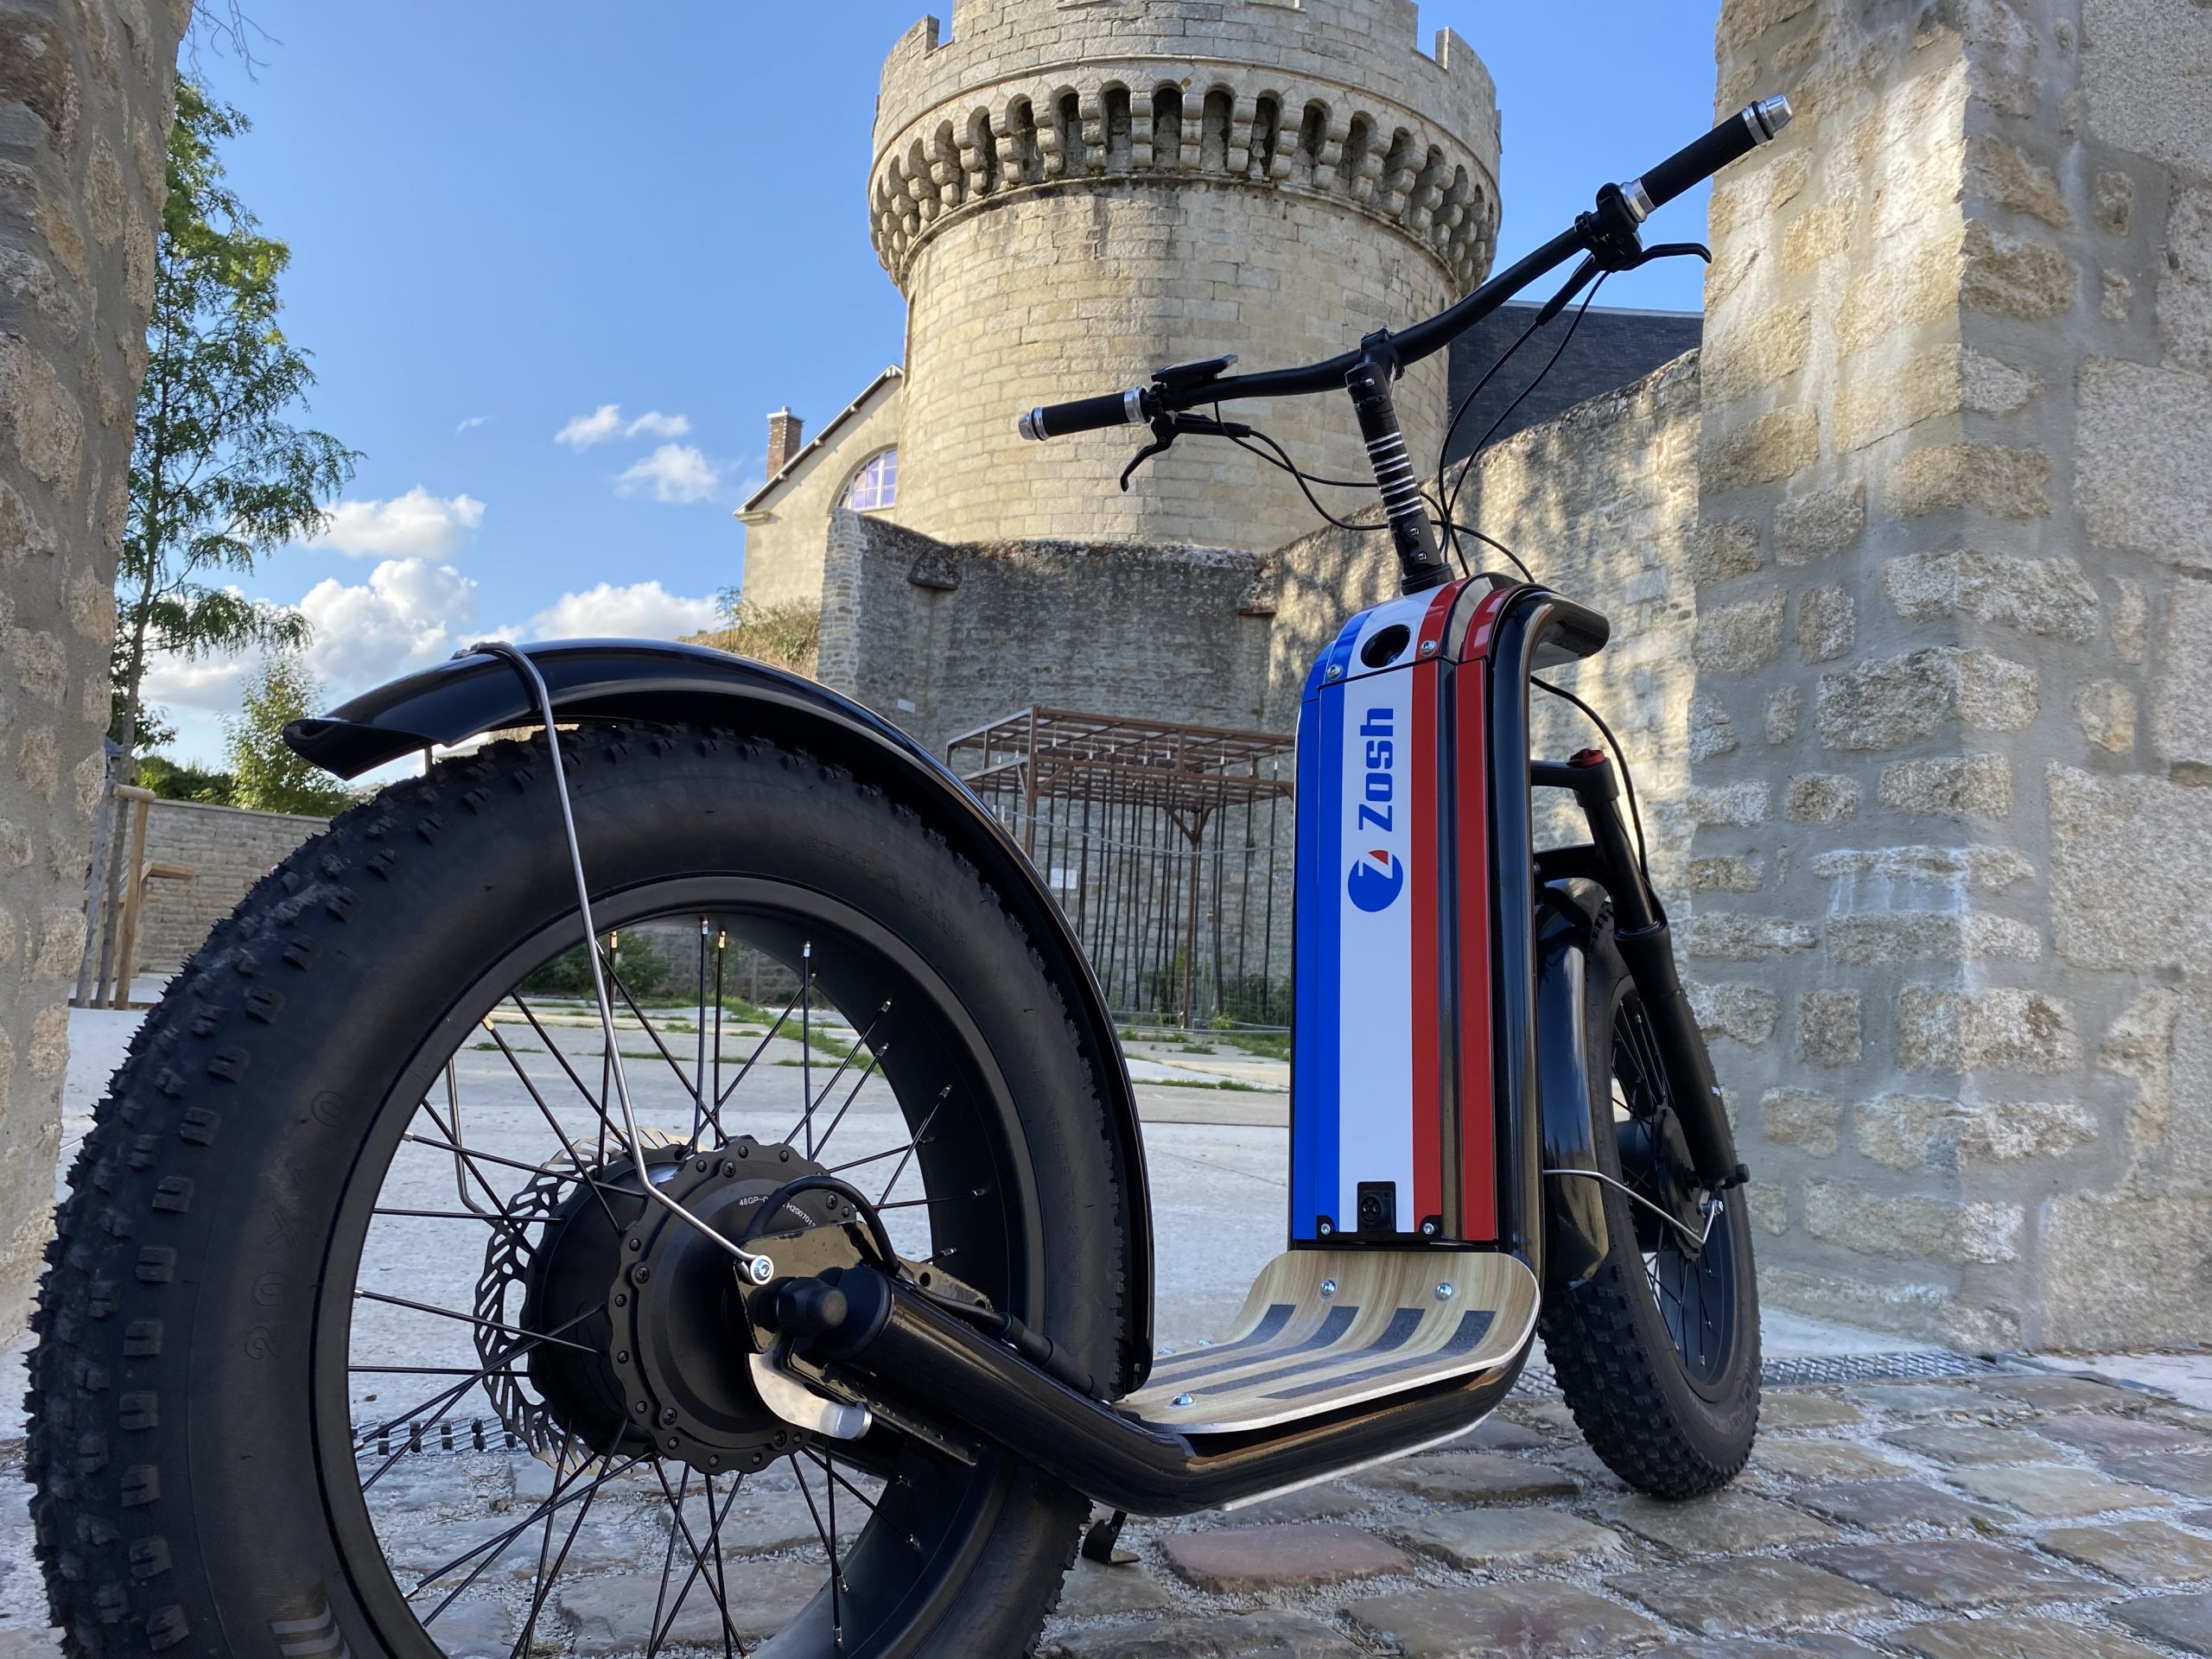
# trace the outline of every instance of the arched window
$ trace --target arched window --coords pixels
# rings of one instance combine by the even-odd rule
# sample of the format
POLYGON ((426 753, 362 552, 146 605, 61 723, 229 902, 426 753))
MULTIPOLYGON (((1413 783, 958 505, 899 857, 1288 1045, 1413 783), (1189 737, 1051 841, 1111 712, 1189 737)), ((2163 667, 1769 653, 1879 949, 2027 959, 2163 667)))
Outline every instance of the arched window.
POLYGON ((889 507, 896 504, 899 456, 895 449, 887 449, 873 456, 856 472, 848 487, 842 505, 853 510, 864 512, 889 507))

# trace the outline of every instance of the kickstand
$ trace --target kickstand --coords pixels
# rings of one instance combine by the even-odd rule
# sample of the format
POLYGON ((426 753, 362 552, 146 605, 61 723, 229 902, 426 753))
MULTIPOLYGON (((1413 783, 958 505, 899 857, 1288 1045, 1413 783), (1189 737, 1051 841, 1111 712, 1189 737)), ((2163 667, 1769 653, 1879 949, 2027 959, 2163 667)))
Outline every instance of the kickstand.
POLYGON ((1116 1510, 1109 1518, 1098 1521, 1088 1528, 1081 1546, 1081 1554, 1086 1559, 1103 1565, 1128 1565, 1138 1560, 1135 1552, 1120 1548, 1119 1540, 1122 1529, 1128 1518, 1127 1512, 1116 1510))

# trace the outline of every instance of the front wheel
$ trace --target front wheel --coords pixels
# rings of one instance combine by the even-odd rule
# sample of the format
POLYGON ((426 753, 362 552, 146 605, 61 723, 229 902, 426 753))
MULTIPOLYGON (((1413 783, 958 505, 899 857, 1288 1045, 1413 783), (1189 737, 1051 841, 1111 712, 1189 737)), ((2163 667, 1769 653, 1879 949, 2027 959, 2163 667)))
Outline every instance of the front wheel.
POLYGON ((1657 1497, 1688 1499, 1725 1485, 1746 1462, 1757 1428, 1759 1376, 1758 1311, 1748 1216, 1740 1189, 1700 1198, 1647 1008, 1612 941, 1609 917, 1596 924, 1586 957, 1586 1063, 1597 1166, 1602 1176, 1610 1254, 1589 1277, 1548 1302, 1540 1325, 1549 1360, 1580 1428, 1606 1465, 1630 1485, 1657 1497))
POLYGON ((75 1168, 41 1300, 29 1459, 53 1607, 77 1655, 497 1655, 684 1650, 809 1659, 1020 1653, 1034 1637, 1074 1549, 1082 1499, 988 1447, 957 1455, 881 1425, 855 1441, 792 1427, 750 1365, 762 1329, 717 1246, 645 1202, 609 1084, 622 1065, 650 1147, 644 1175, 730 1237, 763 1205, 795 1273, 853 1230, 771 1198, 798 1173, 833 1174, 880 1206, 899 1253, 959 1277, 1105 1375, 1121 1339, 1122 1208, 1096 1084, 1054 988, 994 893, 911 811, 852 775, 743 734, 678 728, 584 728, 560 737, 619 1020, 615 1053, 601 1041, 543 736, 451 762, 348 813, 261 882, 148 1019, 75 1168))

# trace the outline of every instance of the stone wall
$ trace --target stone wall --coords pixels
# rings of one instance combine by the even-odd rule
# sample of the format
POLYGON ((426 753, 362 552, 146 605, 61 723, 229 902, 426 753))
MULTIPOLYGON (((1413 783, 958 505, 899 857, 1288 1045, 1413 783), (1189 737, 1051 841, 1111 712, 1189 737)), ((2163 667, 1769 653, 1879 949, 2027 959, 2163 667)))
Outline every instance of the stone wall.
POLYGON ((150 883, 139 930, 137 972, 162 976, 173 972, 198 949, 215 924, 233 909, 256 881, 305 840, 328 827, 327 819, 163 799, 149 804, 145 857, 188 868, 195 873, 191 880, 161 880, 150 883))
MULTIPOLYGON (((1495 88, 1471 49, 1447 30, 1421 52, 1410 0, 1316 0, 1298 8, 1242 0, 1130 0, 1109 6, 1046 7, 1027 0, 962 0, 949 41, 929 18, 895 46, 884 69, 869 198, 877 251, 910 301, 899 520, 938 537, 1070 538, 1266 549, 1301 533, 1309 521, 1261 461, 1221 443, 1184 443, 1120 491, 1116 480, 1141 436, 1125 430, 1030 445, 1013 428, 1022 410, 1138 385, 1157 366, 1232 353, 1248 370, 1332 356, 1363 332, 1431 315, 1488 270, 1497 219, 1495 88)), ((1314 468, 1338 475, 1364 461, 1348 407, 1310 398, 1248 411, 1314 468)), ((1445 366, 1431 361, 1400 387, 1401 414, 1414 454, 1433 454, 1444 411, 1445 366)))
POLYGON ((1696 721, 1738 734, 1691 762, 1698 912, 1683 933, 1742 1127, 1770 1297, 1790 1306, 1986 1348, 2204 1342, 2212 1331, 2212 709, 2205 642, 2212 634, 2212 10, 2163 0, 1728 1, 1720 21, 1720 110, 1787 90, 1797 124, 1715 190, 1704 379, 1696 721))
POLYGON ((100 735, 107 722, 114 573, 124 516, 132 411, 143 368, 176 48, 188 10, 182 0, 12 0, 0 13, 0 1338, 19 1327, 47 1230, 67 1031, 65 1003, 80 958, 88 836, 102 782, 100 735))

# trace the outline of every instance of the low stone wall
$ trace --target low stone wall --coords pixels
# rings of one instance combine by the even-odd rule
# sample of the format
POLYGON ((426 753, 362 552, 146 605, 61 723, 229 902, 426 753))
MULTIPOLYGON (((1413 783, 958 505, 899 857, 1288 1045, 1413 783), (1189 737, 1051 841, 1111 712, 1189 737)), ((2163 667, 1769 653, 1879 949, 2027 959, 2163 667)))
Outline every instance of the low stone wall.
POLYGON ((189 868, 196 873, 191 880, 159 880, 150 883, 140 927, 137 972, 170 974, 196 950, 217 922, 231 912, 260 877, 304 841, 327 827, 323 818, 162 799, 150 804, 145 857, 189 868))

